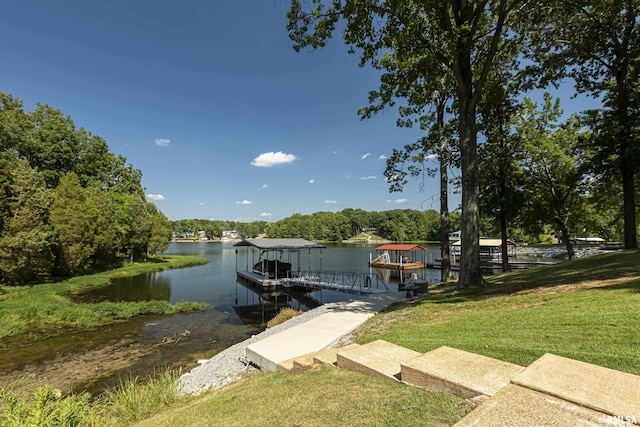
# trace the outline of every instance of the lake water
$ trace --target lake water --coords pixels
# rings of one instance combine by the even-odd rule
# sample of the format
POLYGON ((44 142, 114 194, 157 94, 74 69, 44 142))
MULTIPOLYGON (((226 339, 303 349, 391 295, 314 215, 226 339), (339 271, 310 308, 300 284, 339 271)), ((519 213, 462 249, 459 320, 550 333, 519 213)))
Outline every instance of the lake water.
MULTIPOLYGON (((281 308, 289 306, 296 309, 307 310, 317 305, 314 301, 325 303, 357 298, 357 295, 325 290, 302 294, 278 292, 266 294, 250 289, 236 279, 237 262, 243 270, 241 262, 236 259, 236 248, 230 243, 172 243, 166 253, 171 254, 197 255, 208 259, 210 263, 200 266, 146 274, 114 281, 111 286, 92 292, 89 296, 95 300, 125 300, 160 299, 175 303, 183 301, 194 301, 208 303, 210 307, 202 312, 187 314, 179 314, 151 322, 144 327, 143 340, 159 340, 188 333, 188 341, 194 353, 205 352, 215 353, 265 329, 267 323, 281 308)), ((353 272, 369 272, 368 262, 371 254, 375 254, 374 246, 334 245, 321 250, 322 271, 353 272)), ((425 270, 421 273, 434 283, 439 280, 440 272, 436 270, 425 270)), ((317 269, 319 256, 313 250, 311 256, 311 268, 317 269)), ((438 247, 428 247, 429 255, 437 257, 438 247)), ((239 260, 246 249, 240 248, 239 260)), ((306 265, 307 260, 301 260, 301 264, 306 265)))
MULTIPOLYGON (((203 312, 165 316, 141 316, 122 323, 89 330, 76 331, 25 344, 16 337, 16 346, 8 342, 0 351, 0 373, 14 371, 30 365, 37 366, 61 356, 70 357, 103 348, 112 348, 121 338, 144 346, 147 350, 124 368, 113 368, 109 374, 78 388, 98 393, 105 388, 116 385, 119 380, 137 376, 143 377, 166 367, 191 369, 197 360, 210 358, 222 350, 264 330, 267 322, 285 307, 307 310, 319 304, 358 298, 358 295, 325 290, 308 293, 273 292, 267 293, 251 289, 237 279, 236 269, 243 269, 241 258, 246 248, 240 248, 238 257, 232 243, 217 243, 172 243, 165 253, 170 254, 198 255, 210 261, 205 265, 138 275, 113 281, 109 286, 91 291, 78 298, 85 302, 111 301, 164 300, 169 302, 194 301, 210 304, 203 312)), ((371 256, 375 256, 375 246, 331 245, 321 251, 322 271, 370 273, 368 263, 371 256)), ((310 265, 314 271, 320 267, 317 251, 312 249, 310 264, 302 255, 300 264, 304 270, 310 265)), ((422 270, 418 274, 434 283, 440 280, 439 270, 422 270)), ((427 260, 438 257, 439 248, 429 246, 427 260)), ((397 289, 397 285, 392 284, 389 289, 397 289)))

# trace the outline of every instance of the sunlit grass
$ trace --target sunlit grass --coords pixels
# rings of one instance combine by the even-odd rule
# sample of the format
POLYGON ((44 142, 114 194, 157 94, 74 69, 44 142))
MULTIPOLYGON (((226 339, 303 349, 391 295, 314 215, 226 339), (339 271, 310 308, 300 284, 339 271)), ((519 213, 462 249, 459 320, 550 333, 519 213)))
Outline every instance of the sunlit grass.
POLYGON ((486 286, 466 291, 435 294, 427 299, 395 307, 386 313, 375 316, 359 339, 361 343, 382 339, 422 352, 445 345, 523 365, 529 364, 547 352, 640 375, 640 348, 637 344, 640 319, 640 255, 636 250, 593 257, 521 272, 488 277, 486 286))
POLYGON ((451 395, 433 392, 392 382, 362 374, 334 368, 320 368, 299 375, 264 373, 257 374, 244 381, 202 398, 188 405, 173 409, 137 424, 141 426, 198 426, 202 425, 233 426, 407 426, 452 425, 468 411, 467 401, 451 395))

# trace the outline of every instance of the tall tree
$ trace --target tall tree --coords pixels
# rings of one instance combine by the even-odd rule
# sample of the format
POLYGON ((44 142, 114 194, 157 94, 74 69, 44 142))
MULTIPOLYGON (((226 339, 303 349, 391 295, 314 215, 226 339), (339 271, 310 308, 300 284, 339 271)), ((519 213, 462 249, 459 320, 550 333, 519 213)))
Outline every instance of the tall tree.
POLYGON ((169 221, 163 213, 159 211, 153 203, 147 202, 147 209, 151 216, 151 228, 147 250, 150 255, 154 255, 158 252, 165 251, 168 247, 172 236, 171 225, 169 221))
POLYGON ((484 217, 490 217, 498 221, 502 245, 502 251, 501 258, 503 271, 509 271, 508 240, 508 224, 513 222, 520 212, 525 202, 525 195, 523 189, 525 182, 524 173, 519 163, 523 158, 522 138, 512 131, 517 111, 517 104, 511 92, 507 88, 508 84, 506 76, 501 73, 494 73, 480 109, 481 127, 485 141, 481 148, 481 210, 484 217))
POLYGON ((39 276, 50 274, 53 267, 55 247, 52 228, 47 224, 47 217, 51 199, 51 191, 46 188, 43 178, 26 161, 13 158, 10 162, 6 163, 10 171, 10 180, 8 184, 7 192, 9 199, 8 207, 10 214, 0 231, 0 279, 9 284, 20 284, 36 280, 39 276))
POLYGON ((300 0, 292 0, 288 27, 295 49, 324 47, 333 34, 339 21, 345 20, 343 38, 353 52, 360 51, 360 66, 369 64, 378 69, 384 68, 382 60, 387 52, 393 52, 397 57, 411 61, 422 57, 426 67, 443 64, 455 82, 462 178, 462 253, 460 277, 458 286, 462 288, 482 282, 479 253, 479 163, 477 148, 476 108, 489 73, 495 65, 496 55, 510 43, 511 37, 519 33, 520 17, 526 17, 528 0, 488 0, 476 2, 447 0, 438 1, 402 2, 387 0, 344 1, 338 0, 329 1, 313 0, 308 2, 309 8, 304 11, 300 0))
POLYGON ((520 162, 529 180, 527 200, 528 214, 534 218, 553 223, 557 228, 566 247, 569 259, 573 258, 574 252, 572 239, 582 202, 581 191, 584 180, 582 170, 585 155, 580 142, 582 125, 574 114, 567 121, 559 125, 557 123, 561 114, 559 100, 553 102, 550 94, 546 93, 544 103, 540 111, 530 99, 524 100, 516 130, 524 142, 525 157, 520 162))
POLYGON ((59 245, 59 266, 63 274, 76 274, 87 270, 93 263, 95 254, 98 249, 99 235, 100 230, 97 228, 99 224, 100 212, 89 192, 81 186, 78 176, 74 172, 69 172, 61 177, 58 185, 55 190, 53 203, 50 212, 50 223, 56 232, 59 245))
POLYGON ((592 163, 597 173, 616 171, 623 188, 624 243, 626 248, 637 248, 636 199, 634 178, 638 171, 640 113, 640 0, 604 0, 595 2, 587 0, 571 0, 562 2, 555 2, 537 33, 530 56, 538 64, 529 68, 537 82, 545 85, 549 82, 557 82, 566 77, 574 78, 577 92, 588 94, 596 98, 602 96, 604 107, 598 116, 595 150, 592 163))

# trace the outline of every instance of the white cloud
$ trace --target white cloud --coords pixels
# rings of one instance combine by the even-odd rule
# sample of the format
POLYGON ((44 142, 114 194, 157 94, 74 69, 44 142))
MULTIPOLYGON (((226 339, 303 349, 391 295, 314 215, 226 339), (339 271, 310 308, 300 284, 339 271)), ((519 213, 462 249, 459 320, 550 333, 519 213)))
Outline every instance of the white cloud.
POLYGON ((324 200, 324 203, 327 204, 335 204, 338 202, 334 200, 324 200))
POLYGON ((267 184, 263 184, 261 188, 264 189, 268 188, 270 186, 267 184))
POLYGON ((433 154, 426 155, 425 158, 426 160, 430 160, 435 159, 439 156, 437 154, 431 153, 433 154))
POLYGON ((262 212, 260 215, 260 217, 271 217, 272 215, 272 213, 268 212, 262 212))
POLYGON ((389 203, 402 204, 407 202, 409 200, 405 198, 400 198, 395 200, 390 200, 390 199, 385 202, 389 203))
POLYGON ((166 198, 161 194, 147 194, 146 197, 147 198, 151 200, 155 200, 158 201, 163 200, 166 198))
POLYGON ((245 199, 245 200, 240 201, 236 201, 236 204, 245 205, 250 205, 254 203, 250 201, 245 199))
POLYGON ((310 179, 309 182, 309 184, 314 184, 315 182, 315 180, 314 179, 310 179))
POLYGON ((199 204, 200 206, 204 206, 204 202, 200 202, 199 204))
POLYGON ((251 165, 258 167, 270 167, 274 165, 287 163, 291 163, 297 159, 296 155, 284 153, 281 151, 277 152, 272 152, 262 153, 251 162, 251 165))
POLYGON ((386 160, 388 157, 386 155, 382 154, 378 157, 378 160, 386 160))
POLYGON ((364 176, 359 179, 361 180, 368 180, 375 179, 378 177, 374 176, 364 176))
POLYGON ((363 160, 370 156, 372 154, 370 153, 366 153, 361 156, 361 160, 363 160))
POLYGON ((156 145, 163 147, 168 147, 170 143, 170 140, 166 138, 156 138, 154 141, 156 145))

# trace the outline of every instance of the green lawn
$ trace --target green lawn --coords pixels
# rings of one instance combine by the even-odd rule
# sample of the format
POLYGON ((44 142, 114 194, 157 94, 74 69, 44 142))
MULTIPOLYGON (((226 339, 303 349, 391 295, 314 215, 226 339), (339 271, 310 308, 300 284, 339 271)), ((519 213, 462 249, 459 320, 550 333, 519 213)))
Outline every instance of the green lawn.
MULTIPOLYGON (((445 345, 524 365, 528 364, 548 352, 640 375, 640 348, 637 344, 640 330, 640 252, 624 251, 513 273, 487 277, 485 287, 455 292, 452 284, 440 286, 431 296, 394 305, 388 310, 373 317, 358 333, 360 343, 383 339, 422 352, 445 345)), ((143 426, 196 425, 295 425, 308 426, 343 425, 452 425, 469 410, 460 399, 341 370, 325 368, 295 375, 261 373, 232 387, 213 393, 185 406, 162 413, 139 425, 143 426)))
POLYGON ((487 277, 487 285, 481 288, 459 292, 442 292, 427 299, 394 307, 387 312, 374 317, 358 339, 361 344, 380 338, 422 353, 444 345, 523 365, 529 364, 547 352, 640 375, 640 347, 638 343, 640 331, 640 254, 636 250, 609 254, 520 272, 487 277))
MULTIPOLYGON (((485 286, 457 292, 450 283, 436 288, 429 297, 410 300, 395 305, 375 316, 357 332, 359 343, 382 339, 422 352, 445 345, 524 365, 531 363, 547 351, 552 353, 640 375, 640 348, 638 344, 640 327, 640 251, 623 251, 519 272, 487 277, 485 286)), ((171 405, 168 409, 160 402, 156 407, 165 410, 138 424, 142 426, 204 425, 255 426, 314 426, 337 425, 441 426, 453 424, 470 410, 464 400, 442 393, 436 393, 341 369, 318 368, 309 372, 294 374, 257 373, 238 383, 194 399, 169 400, 171 405)), ((116 416, 103 421, 100 425, 129 424, 116 416)), ((113 413, 113 407, 96 407, 97 413, 113 413)))

